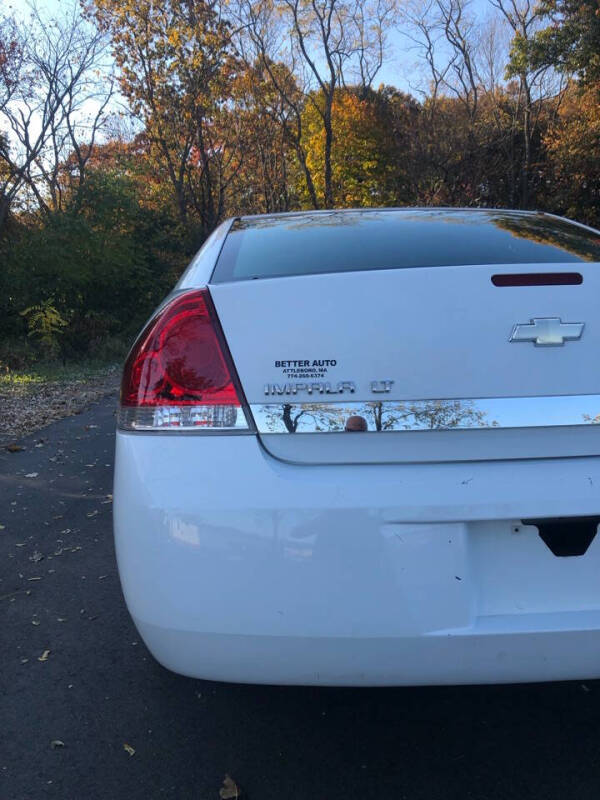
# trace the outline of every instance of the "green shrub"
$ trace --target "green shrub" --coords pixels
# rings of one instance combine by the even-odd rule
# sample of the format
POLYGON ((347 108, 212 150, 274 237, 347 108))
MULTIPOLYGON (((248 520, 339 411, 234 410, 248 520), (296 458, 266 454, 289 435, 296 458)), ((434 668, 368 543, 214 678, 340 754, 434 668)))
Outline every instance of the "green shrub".
POLYGON ((22 218, 0 245, 0 341, 29 339, 42 357, 75 360, 95 356, 103 350, 109 358, 128 349, 123 343, 131 341, 152 310, 173 286, 189 259, 186 240, 168 210, 150 209, 140 204, 134 184, 125 176, 110 172, 90 170, 83 186, 64 211, 58 211, 36 220, 22 218))

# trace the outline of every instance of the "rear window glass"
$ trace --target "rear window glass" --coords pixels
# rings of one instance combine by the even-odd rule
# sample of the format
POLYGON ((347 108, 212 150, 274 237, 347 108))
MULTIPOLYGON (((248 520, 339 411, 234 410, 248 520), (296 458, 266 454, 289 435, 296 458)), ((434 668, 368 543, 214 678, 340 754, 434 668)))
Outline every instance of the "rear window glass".
POLYGON ((236 220, 227 237, 213 276, 213 282, 360 270, 486 264, 562 263, 600 260, 600 236, 571 223, 542 214, 484 210, 421 210, 395 209, 391 210, 303 213, 236 220))

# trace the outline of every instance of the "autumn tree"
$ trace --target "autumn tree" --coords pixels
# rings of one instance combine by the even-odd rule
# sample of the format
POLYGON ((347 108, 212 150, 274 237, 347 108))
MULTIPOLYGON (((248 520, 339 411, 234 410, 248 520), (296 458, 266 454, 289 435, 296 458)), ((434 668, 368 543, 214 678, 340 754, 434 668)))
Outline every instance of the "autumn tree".
POLYGON ((363 82, 363 91, 370 87, 382 64, 386 26, 392 15, 393 5, 377 0, 373 3, 362 0, 282 0, 282 7, 286 13, 291 32, 291 47, 296 53, 307 79, 305 83, 312 88, 306 99, 321 120, 323 128, 323 200, 325 207, 332 208, 335 202, 332 167, 332 155, 334 139, 333 109, 337 88, 342 85, 357 63, 363 82))
POLYGON ((2 17, 0 21, 0 112, 9 103, 18 86, 24 53, 23 48, 24 44, 15 20, 11 17, 2 17))
POLYGON ((419 186, 419 194, 424 202, 443 202, 453 204, 461 199, 467 206, 475 202, 481 182, 478 172, 478 114, 482 90, 479 63, 480 31, 467 0, 408 0, 403 7, 401 33, 422 64, 423 79, 414 86, 422 97, 421 109, 414 135, 414 154, 418 162, 416 182, 419 186))
POLYGON ((540 161, 544 131, 559 107, 564 85, 560 78, 544 64, 534 65, 521 55, 540 29, 542 13, 533 0, 490 0, 490 16, 476 19, 468 0, 407 0, 403 10, 403 33, 423 65, 421 72, 425 77, 419 90, 423 98, 415 145, 421 167, 418 171, 419 196, 426 202, 473 205, 492 204, 528 207, 533 203, 541 178, 540 161))
POLYGON ((257 85, 260 89, 263 108, 280 127, 283 135, 292 150, 300 166, 312 207, 320 208, 312 174, 309 168, 303 142, 302 114, 305 103, 305 95, 295 71, 293 51, 289 53, 289 65, 279 60, 282 35, 280 18, 273 3, 260 1, 256 3, 251 0, 238 0, 236 7, 237 21, 239 27, 238 50, 244 62, 247 75, 257 73, 260 77, 257 85), (265 85, 262 76, 265 76, 270 85, 265 85))
POLYGON ((76 6, 72 6, 48 23, 34 7, 27 21, 7 20, 0 30, 0 172, 0 228, 11 203, 20 198, 30 206, 35 205, 46 214, 61 207, 59 175, 70 153, 77 153, 77 182, 83 182, 86 161, 93 149, 98 132, 106 120, 106 107, 111 95, 110 73, 100 79, 98 73, 104 64, 105 44, 100 33, 89 26, 81 17, 76 6))
POLYGON ((450 48, 449 67, 444 82, 452 94, 454 94, 464 106, 470 122, 474 123, 477 114, 480 86, 477 62, 478 31, 476 22, 469 9, 468 0, 436 0, 437 11, 447 44, 450 48))
POLYGON ((256 0, 239 0, 237 6, 240 23, 255 51, 255 57, 261 60, 275 88, 282 95, 286 129, 294 136, 296 152, 302 169, 308 194, 314 207, 332 207, 336 201, 333 184, 332 157, 335 135, 333 116, 333 107, 336 90, 358 79, 363 90, 369 89, 382 66, 387 31, 394 14, 394 0, 256 0), (322 171, 319 182, 322 189, 319 198, 315 189, 317 179, 311 169, 302 146, 302 115, 310 105, 323 130, 323 146, 322 171), (283 62, 294 79, 294 86, 290 88, 270 65, 283 62))
POLYGON ((204 236, 212 230, 223 215, 227 185, 237 158, 237 129, 226 129, 219 125, 219 115, 231 96, 231 83, 235 68, 230 26, 223 18, 218 3, 199 0, 154 2, 150 0, 90 0, 86 10, 110 36, 119 74, 120 87, 134 113, 143 125, 156 157, 165 167, 181 223, 187 223, 190 210, 197 216, 204 236))
MULTIPOLYGON (((0 19, 0 115, 12 98, 19 84, 23 53, 23 43, 20 38, 14 19, 8 17, 0 19)), ((6 122, 4 122, 4 129, 0 128, 0 231, 9 209, 11 198, 8 191, 11 171, 10 164, 10 146, 6 122)))
POLYGON ((544 174, 545 180, 542 204, 558 213, 600 227, 600 117, 598 100, 599 90, 597 85, 591 84, 582 92, 574 85, 570 86, 561 105, 557 116, 544 138, 547 159, 544 174))
POLYGON ((555 85, 552 74, 548 72, 548 64, 534 64, 528 56, 530 49, 540 25, 541 7, 532 0, 489 0, 500 11, 513 33, 509 59, 506 70, 506 77, 519 79, 520 105, 522 112, 523 156, 521 174, 521 193, 520 204, 524 209, 530 206, 530 185, 532 162, 532 145, 536 130, 538 118, 545 101, 552 95, 560 95, 561 87, 555 85))
MULTIPOLYGON (((280 212, 289 210, 291 203, 290 167, 299 146, 293 130, 288 130, 290 122, 287 117, 284 100, 281 93, 275 89, 264 64, 260 60, 240 70, 233 84, 233 108, 227 112, 240 126, 240 149, 243 154, 239 168, 233 177, 227 202, 227 214, 280 212)), ((286 80, 285 70, 281 65, 269 64, 268 68, 273 73, 278 70, 280 81, 286 80)), ((288 95, 293 91, 293 78, 288 75, 288 95)))
MULTIPOLYGON (((391 111, 389 92, 366 92, 360 87, 336 90, 332 106, 332 126, 337 132, 330 151, 331 174, 331 187, 337 205, 341 207, 384 206, 407 201, 407 154, 398 151, 391 111)), ((305 146, 311 171, 317 178, 317 190, 324 194, 324 164, 327 141, 321 123, 321 117, 311 103, 306 109, 304 116, 305 146)))

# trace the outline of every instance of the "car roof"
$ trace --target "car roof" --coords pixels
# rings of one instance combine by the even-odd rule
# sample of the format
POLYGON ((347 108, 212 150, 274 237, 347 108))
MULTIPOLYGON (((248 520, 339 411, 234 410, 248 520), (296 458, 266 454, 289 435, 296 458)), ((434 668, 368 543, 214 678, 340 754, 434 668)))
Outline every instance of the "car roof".
POLYGON ((443 217, 445 221, 468 220, 473 223, 478 217, 481 222, 497 219, 507 220, 513 218, 544 220, 548 222, 552 220, 565 224, 576 226, 599 236, 600 232, 596 229, 577 221, 545 211, 503 208, 438 206, 401 206, 397 207, 374 207, 327 209, 313 209, 235 216, 229 221, 234 230, 237 223, 241 223, 244 228, 262 227, 266 222, 276 226, 279 221, 283 224, 292 219, 301 219, 309 225, 312 218, 317 225, 324 216, 333 216, 341 219, 345 216, 358 217, 374 214, 379 215, 389 213, 399 218, 410 217, 411 221, 433 221, 443 217))
POLYGON ((264 220, 288 219, 292 217, 317 218, 324 216, 367 215, 374 213, 380 214, 388 212, 398 215, 427 218, 442 215, 446 216, 485 215, 504 215, 508 214, 526 216, 556 216, 543 211, 479 207, 457 207, 435 206, 423 207, 400 206, 396 207, 367 207, 323 209, 309 209, 236 216, 236 219, 250 222, 264 220))

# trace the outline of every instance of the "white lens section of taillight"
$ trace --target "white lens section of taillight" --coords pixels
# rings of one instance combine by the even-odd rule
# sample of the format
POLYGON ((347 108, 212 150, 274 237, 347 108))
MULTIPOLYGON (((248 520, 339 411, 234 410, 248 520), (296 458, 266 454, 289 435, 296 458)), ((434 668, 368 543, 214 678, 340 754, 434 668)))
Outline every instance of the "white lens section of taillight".
POLYGON ((243 410, 239 406, 227 405, 207 405, 169 406, 165 405, 156 407, 128 407, 124 406, 119 409, 118 420, 119 428, 132 431, 188 431, 199 432, 212 430, 219 431, 234 431, 239 432, 250 430, 243 410))

